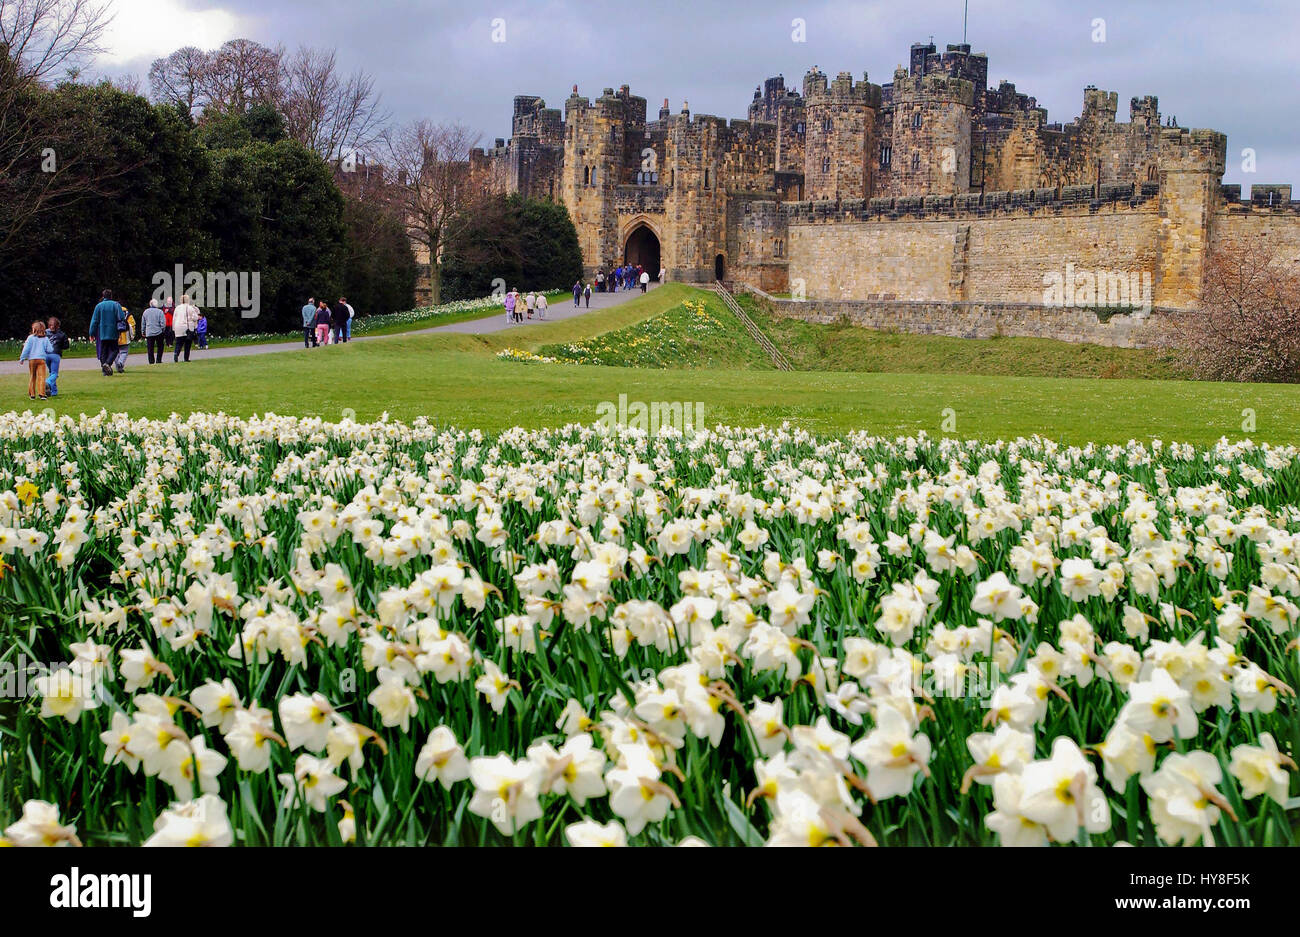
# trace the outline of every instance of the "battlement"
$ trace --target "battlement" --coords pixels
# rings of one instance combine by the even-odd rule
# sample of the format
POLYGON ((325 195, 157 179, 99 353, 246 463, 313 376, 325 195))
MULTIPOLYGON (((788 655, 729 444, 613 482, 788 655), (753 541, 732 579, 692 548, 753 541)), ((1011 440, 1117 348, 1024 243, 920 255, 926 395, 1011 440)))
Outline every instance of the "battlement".
POLYGON ((917 76, 895 74, 892 98, 896 106, 925 102, 936 102, 953 103, 972 108, 975 102, 975 86, 970 80, 941 73, 929 73, 917 76))
POLYGON ((1160 167, 1162 171, 1195 172, 1206 172, 1221 177, 1226 167, 1227 138, 1225 134, 1207 129, 1193 129, 1173 127, 1160 128, 1159 147, 1160 167))
POLYGON ((1084 105, 1080 121, 1084 123, 1115 123, 1118 107, 1118 93, 1105 91, 1090 85, 1084 90, 1084 105))
POLYGON ((825 82, 825 75, 816 75, 823 80, 810 82, 805 77, 805 88, 809 90, 804 99, 806 108, 831 104, 849 104, 877 109, 881 106, 882 89, 879 85, 869 82, 865 71, 861 80, 855 82, 850 72, 841 70, 833 82, 825 82))
POLYGON ((1135 124, 1143 123, 1149 126, 1159 126, 1160 120, 1158 98, 1154 96, 1133 97, 1130 102, 1130 122, 1135 124))
POLYGON ((1029 216, 1043 212, 1081 214, 1135 210, 1152 211, 1160 194, 1160 185, 1154 181, 1139 185, 1108 184, 1100 186, 1078 185, 998 192, 966 193, 949 196, 908 196, 862 199, 785 202, 775 204, 789 224, 842 223, 848 221, 872 221, 927 218, 946 219, 1014 214, 1029 216))
POLYGON ((1300 214, 1300 201, 1292 201, 1293 186, 1289 184, 1257 184, 1251 186, 1249 198, 1242 198, 1242 186, 1238 184, 1220 186, 1220 192, 1224 211, 1235 214, 1300 214))

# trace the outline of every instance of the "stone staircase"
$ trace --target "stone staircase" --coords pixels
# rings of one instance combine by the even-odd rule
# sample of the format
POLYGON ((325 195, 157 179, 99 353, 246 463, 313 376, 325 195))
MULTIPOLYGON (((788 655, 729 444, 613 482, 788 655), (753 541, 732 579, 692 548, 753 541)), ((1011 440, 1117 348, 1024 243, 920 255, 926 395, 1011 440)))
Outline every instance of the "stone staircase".
POLYGON ((743 310, 721 281, 715 281, 713 289, 732 313, 740 320, 750 335, 769 356, 778 370, 789 371, 794 370, 790 362, 743 310))

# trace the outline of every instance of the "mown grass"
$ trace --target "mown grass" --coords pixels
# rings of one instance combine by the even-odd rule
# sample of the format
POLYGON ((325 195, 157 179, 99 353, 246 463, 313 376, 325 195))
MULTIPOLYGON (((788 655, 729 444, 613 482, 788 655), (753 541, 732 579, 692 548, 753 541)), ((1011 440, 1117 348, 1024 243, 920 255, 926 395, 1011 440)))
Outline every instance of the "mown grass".
POLYGON ((768 314, 750 296, 738 296, 737 300, 783 351, 797 370, 915 373, 961 373, 973 375, 1152 379, 1167 380, 1191 377, 1171 353, 1161 350, 1120 348, 1033 338, 1009 337, 978 339, 879 331, 844 323, 818 324, 768 314))
MULTIPOLYGON (((1300 444, 1300 387, 1281 385, 965 374, 946 368, 931 374, 823 370, 782 372, 727 367, 664 369, 510 363, 495 359, 496 351, 513 346, 534 352, 547 345, 571 343, 632 326, 706 293, 672 282, 620 306, 571 319, 486 335, 433 333, 338 346, 308 354, 295 352, 191 362, 185 367, 137 368, 108 379, 95 372, 67 372, 60 380, 61 395, 49 404, 57 414, 122 410, 141 417, 164 418, 173 412, 218 411, 239 415, 271 412, 337 419, 350 412, 358 419, 427 417, 438 422, 493 431, 516 426, 537 427, 596 422, 598 405, 627 393, 629 400, 703 402, 707 424, 772 425, 787 420, 818 433, 864 430, 883 435, 926 433, 990 439, 1039 434, 1069 443, 1116 442, 1153 437, 1204 444, 1225 437, 1300 444)), ((0 377, 0 399, 21 410, 29 407, 24 376, 0 377)))

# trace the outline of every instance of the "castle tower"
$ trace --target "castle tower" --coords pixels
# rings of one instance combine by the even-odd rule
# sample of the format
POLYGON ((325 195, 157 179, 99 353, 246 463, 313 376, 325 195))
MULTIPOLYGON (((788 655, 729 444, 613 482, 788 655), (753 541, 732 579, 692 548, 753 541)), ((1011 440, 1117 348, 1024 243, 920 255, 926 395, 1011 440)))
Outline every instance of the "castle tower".
POLYGON ((623 182, 628 163, 629 147, 636 148, 645 135, 646 98, 631 95, 626 85, 617 92, 607 87, 594 104, 579 94, 576 87, 566 103, 564 153, 561 190, 578 233, 586 271, 589 276, 619 256, 616 202, 616 189, 623 182))
POLYGON ((752 122, 765 122, 775 124, 777 128, 777 142, 775 172, 800 173, 804 172, 805 154, 805 101, 795 89, 786 89, 783 76, 765 79, 761 89, 757 89, 748 111, 748 119, 752 122))
POLYGON ((895 73, 892 89, 893 109, 891 167, 889 196, 954 195, 969 192, 971 175, 971 127, 976 88, 969 79, 949 76, 941 69, 917 75, 900 68, 895 73))
POLYGON ((805 197, 810 200, 860 199, 872 197, 874 186, 873 157, 876 146, 876 116, 881 104, 881 87, 868 82, 865 73, 861 81, 855 82, 848 72, 841 72, 833 82, 814 68, 804 78, 804 109, 805 125, 804 156, 805 197))
POLYGON ((1206 256, 1210 246, 1210 227, 1219 192, 1219 183, 1226 166, 1226 135, 1210 130, 1161 129, 1158 154, 1160 228, 1158 238, 1158 269, 1154 278, 1155 305, 1189 310, 1198 306, 1204 290, 1206 256))
POLYGON ((677 280, 687 282, 712 282, 717 271, 717 258, 722 257, 721 271, 725 277, 730 260, 726 255, 725 237, 726 189, 718 170, 723 166, 727 121, 710 115, 691 116, 685 104, 681 113, 671 120, 665 139, 665 163, 670 175, 664 203, 665 229, 662 244, 663 262, 677 280))

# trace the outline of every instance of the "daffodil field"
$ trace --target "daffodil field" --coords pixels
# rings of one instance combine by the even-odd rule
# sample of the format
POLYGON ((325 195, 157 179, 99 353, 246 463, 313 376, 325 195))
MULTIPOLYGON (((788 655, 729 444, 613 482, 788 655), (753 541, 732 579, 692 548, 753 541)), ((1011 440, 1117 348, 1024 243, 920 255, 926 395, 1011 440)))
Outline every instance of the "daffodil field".
POLYGON ((1300 594, 1300 450, 1224 441, 1208 450, 1154 442, 1068 449, 1039 438, 991 443, 929 438, 815 437, 790 427, 659 434, 580 427, 486 435, 415 422, 362 425, 273 416, 246 420, 205 413, 158 423, 105 414, 80 418, 0 415, 0 680, 0 831, 9 845, 463 844, 602 845, 1294 844, 1300 837, 1297 598, 1300 594))

